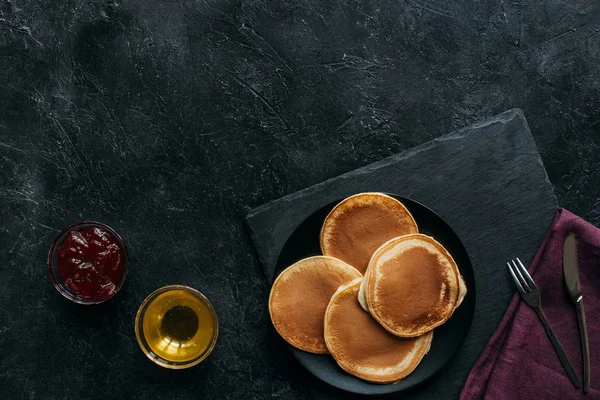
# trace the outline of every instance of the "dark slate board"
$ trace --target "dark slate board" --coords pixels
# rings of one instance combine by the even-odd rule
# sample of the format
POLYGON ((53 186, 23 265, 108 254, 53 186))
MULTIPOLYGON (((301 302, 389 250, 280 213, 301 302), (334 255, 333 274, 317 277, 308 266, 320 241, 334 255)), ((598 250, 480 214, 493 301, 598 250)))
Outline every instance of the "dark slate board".
POLYGON ((411 392, 409 398, 457 398, 469 372, 500 320, 515 289, 505 269, 505 261, 517 256, 530 262, 555 216, 557 201, 523 113, 516 108, 459 131, 444 136, 399 154, 340 176, 272 202, 251 211, 246 218, 253 242, 270 283, 273 279, 273 273, 279 252, 289 235, 304 218, 330 202, 362 191, 380 191, 398 194, 425 204, 447 221, 460 237, 468 252, 474 268, 477 294, 476 309, 471 329, 459 352, 438 375, 411 392))

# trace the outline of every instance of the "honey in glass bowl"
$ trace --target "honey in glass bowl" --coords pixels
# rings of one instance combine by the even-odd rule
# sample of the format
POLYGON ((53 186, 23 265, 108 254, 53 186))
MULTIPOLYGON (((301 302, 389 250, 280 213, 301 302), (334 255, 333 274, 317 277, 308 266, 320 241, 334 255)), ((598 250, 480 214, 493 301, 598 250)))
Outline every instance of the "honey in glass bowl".
POLYGON ((218 321, 214 308, 206 297, 196 290, 183 285, 172 285, 158 289, 147 297, 141 305, 137 314, 135 326, 137 340, 144 353, 157 364, 167 368, 178 369, 187 368, 197 364, 206 358, 215 345, 218 334, 218 321))

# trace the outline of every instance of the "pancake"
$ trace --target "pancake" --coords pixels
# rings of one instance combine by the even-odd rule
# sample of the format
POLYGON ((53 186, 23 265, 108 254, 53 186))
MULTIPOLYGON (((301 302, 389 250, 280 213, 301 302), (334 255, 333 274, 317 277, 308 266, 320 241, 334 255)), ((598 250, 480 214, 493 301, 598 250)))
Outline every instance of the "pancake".
POLYGON ((358 298, 360 306, 366 311, 369 312, 367 299, 366 298, 366 290, 367 284, 368 268, 363 279, 361 282, 359 289, 358 298))
POLYGON ((353 266, 363 273, 367 268, 370 259, 375 250, 392 238, 418 232, 417 224, 410 213, 402 203, 387 195, 380 193, 362 193, 347 198, 338 204, 325 219, 320 236, 321 249, 323 254, 338 258, 353 266))
POLYGON ((358 293, 361 280, 357 279, 340 287, 332 297, 326 311, 325 320, 325 341, 330 352, 340 367, 349 373, 357 377, 373 383, 395 383, 409 375, 418 365, 430 347, 433 335, 433 331, 428 332, 424 335, 414 338, 401 338, 393 335, 386 330, 368 313, 361 308, 357 300, 358 293))
POLYGON ((463 278, 459 272, 459 296, 455 309, 459 307, 467 293, 467 289, 466 284, 463 278))
POLYGON ((368 268, 365 273, 359 289, 358 300, 359 298, 359 303, 364 310, 368 312, 369 312, 369 310, 367 298, 367 293, 366 295, 368 284, 368 268))
MULTIPOLYGON (((361 283, 358 297, 360 305, 365 311, 369 311, 368 305, 366 297, 366 290, 368 278, 368 270, 367 270, 361 283)), ((467 293, 467 289, 466 284, 463 278, 459 272, 459 297, 455 309, 459 307, 467 293)))
POLYGON ((329 353, 324 340, 323 327, 325 311, 332 295, 334 294, 338 287, 357 278, 362 278, 362 274, 358 270, 338 259, 326 256, 316 256, 301 260, 284 270, 276 279, 271 289, 269 301, 269 310, 272 322, 278 333, 291 345, 297 348, 311 353, 324 354, 329 353))
POLYGON ((421 234, 412 234, 393 239, 384 244, 374 254, 370 261, 366 279, 364 295, 369 311, 378 322, 390 332, 401 337, 414 337, 419 336, 444 323, 452 314, 459 303, 460 297, 466 295, 466 286, 461 285, 461 279, 456 263, 443 246, 432 238, 421 234))

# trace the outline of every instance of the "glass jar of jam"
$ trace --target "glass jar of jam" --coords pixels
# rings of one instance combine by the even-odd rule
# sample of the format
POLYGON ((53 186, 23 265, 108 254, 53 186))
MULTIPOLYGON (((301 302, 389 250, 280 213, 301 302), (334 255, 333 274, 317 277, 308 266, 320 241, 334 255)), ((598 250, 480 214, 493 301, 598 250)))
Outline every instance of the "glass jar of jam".
POLYGON ((123 285, 128 271, 128 256, 125 244, 121 238, 113 229, 102 223, 90 221, 82 221, 69 226, 58 235, 51 246, 48 256, 48 265, 50 276, 55 287, 63 296, 79 304, 96 304, 101 303, 113 297, 123 285))

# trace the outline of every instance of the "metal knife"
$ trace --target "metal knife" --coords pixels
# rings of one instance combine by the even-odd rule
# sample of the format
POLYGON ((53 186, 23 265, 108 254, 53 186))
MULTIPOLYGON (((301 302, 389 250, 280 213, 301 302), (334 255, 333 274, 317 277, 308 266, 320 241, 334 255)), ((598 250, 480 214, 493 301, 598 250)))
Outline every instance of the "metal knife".
POLYGON ((579 276, 578 259, 576 237, 574 233, 570 233, 565 240, 563 248, 563 270, 564 280, 569 293, 577 309, 583 356, 583 387, 584 393, 588 393, 590 386, 590 362, 588 338, 584 308, 579 276))

